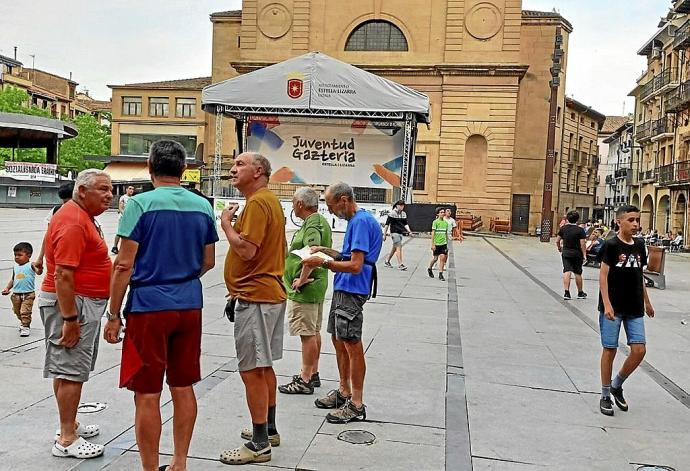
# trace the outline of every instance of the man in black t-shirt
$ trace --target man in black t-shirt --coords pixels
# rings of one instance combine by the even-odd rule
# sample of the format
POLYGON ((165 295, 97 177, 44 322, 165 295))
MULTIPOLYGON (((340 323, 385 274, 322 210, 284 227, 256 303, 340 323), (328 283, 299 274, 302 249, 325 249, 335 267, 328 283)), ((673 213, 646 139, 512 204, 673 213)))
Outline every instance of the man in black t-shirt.
POLYGON ((578 291, 578 299, 584 299, 588 296, 583 290, 582 268, 584 260, 586 259, 586 235, 584 230, 577 225, 579 218, 579 213, 576 211, 569 211, 566 216, 568 222, 562 226, 559 230, 556 241, 556 245, 559 251, 562 255, 563 269, 563 280, 564 292, 563 299, 567 300, 571 300, 570 289, 571 272, 575 274, 576 284, 578 291))
POLYGON ((401 199, 394 204, 392 210, 389 214, 384 227, 384 242, 390 232, 393 243, 391 250, 383 264, 387 267, 392 268, 390 261, 395 254, 398 262, 398 268, 404 272, 408 268, 403 264, 402 257, 402 241, 404 235, 412 235, 407 220, 407 216, 404 210, 405 204, 401 199))
POLYGON ((628 411, 628 405, 623 396, 622 384, 639 365, 646 354, 646 342, 644 324, 644 312, 650 317, 654 317, 654 310, 650 302, 644 282, 643 269, 647 262, 644 240, 632 236, 639 230, 640 212, 636 206, 626 205, 618 209, 616 216, 620 231, 617 236, 606 241, 601 251, 599 307, 599 319, 601 342, 603 347, 600 365, 601 369, 602 395, 600 401, 600 412, 610 416, 614 414, 611 397, 622 411, 628 411), (624 327, 630 352, 615 379, 611 380, 613 364, 617 350, 621 323, 624 327))

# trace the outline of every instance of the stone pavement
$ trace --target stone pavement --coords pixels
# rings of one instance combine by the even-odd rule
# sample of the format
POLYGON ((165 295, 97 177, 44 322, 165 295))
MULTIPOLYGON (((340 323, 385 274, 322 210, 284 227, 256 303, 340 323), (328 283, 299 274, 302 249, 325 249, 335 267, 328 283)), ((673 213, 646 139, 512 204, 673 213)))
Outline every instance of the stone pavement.
MULTIPOLYGON (((642 463, 664 464, 679 470, 690 470, 690 413, 683 392, 690 390, 688 327, 680 322, 688 314, 687 291, 690 269, 687 258, 670 256, 668 290, 651 292, 658 318, 648 322, 649 364, 625 384, 631 411, 604 418, 598 411, 598 335, 595 330, 596 270, 585 271, 590 300, 561 301, 559 258, 553 247, 528 238, 470 238, 455 247, 448 283, 426 276, 430 240, 415 237, 405 244, 406 272, 380 267, 379 295, 366 305, 364 338, 367 354, 365 393, 368 422, 337 426, 325 423, 323 411, 313 407, 314 396, 279 396, 277 422, 283 439, 270 462, 245 469, 351 470, 356 469, 417 470, 634 470, 642 463), (377 437, 373 445, 352 445, 337 438, 344 430, 368 430, 377 437)), ((30 338, 19 338, 8 298, 0 301, 0 429, 5 437, 0 445, 1 469, 110 470, 137 469, 139 461, 134 439, 132 393, 117 389, 120 348, 102 343, 96 371, 84 390, 83 401, 100 401, 109 405, 103 412, 81 415, 81 420, 100 423, 103 432, 95 441, 107 445, 105 457, 83 462, 50 457, 50 447, 57 419, 50 381, 41 378, 44 346, 37 311, 30 338)), ((228 242, 219 242, 217 266, 204 277, 205 301, 202 352, 202 380, 197 386, 199 415, 190 452, 189 470, 228 469, 217 461, 220 451, 240 444, 239 431, 250 423, 242 384, 236 369, 231 326, 222 315, 225 291, 221 269, 228 242)), ((12 246, 21 240, 31 241, 38 251, 46 211, 2 209, 0 215, 0 283, 6 283, 12 264, 12 246)), ((282 383, 299 370, 299 340, 286 336, 284 357, 275 367, 282 383)), ((325 338, 321 362, 322 394, 337 386, 337 370, 332 344, 325 338)), ((164 391, 162 411, 164 422, 160 463, 165 464, 172 447, 170 394, 164 391)), ((114 212, 101 216, 106 237, 113 237, 116 220, 114 212)))

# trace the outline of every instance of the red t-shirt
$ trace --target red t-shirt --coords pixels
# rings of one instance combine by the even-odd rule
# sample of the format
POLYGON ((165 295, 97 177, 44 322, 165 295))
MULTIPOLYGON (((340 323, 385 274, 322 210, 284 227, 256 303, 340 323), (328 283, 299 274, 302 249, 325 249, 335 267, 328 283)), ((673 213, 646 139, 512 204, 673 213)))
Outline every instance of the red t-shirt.
POLYGON ((57 264, 74 270, 75 294, 88 297, 99 298, 108 298, 112 265, 103 236, 94 219, 74 201, 69 201, 53 216, 49 224, 45 239, 45 252, 47 271, 41 289, 46 292, 56 292, 55 281, 55 268, 57 264))

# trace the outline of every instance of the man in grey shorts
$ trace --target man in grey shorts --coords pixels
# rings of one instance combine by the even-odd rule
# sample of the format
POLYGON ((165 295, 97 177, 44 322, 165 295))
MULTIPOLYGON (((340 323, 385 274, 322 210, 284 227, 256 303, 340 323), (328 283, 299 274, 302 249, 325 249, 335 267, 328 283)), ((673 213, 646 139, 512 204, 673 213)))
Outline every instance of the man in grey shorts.
POLYGON ((379 223, 371 214, 357 206, 352 188, 347 183, 337 183, 329 187, 325 194, 327 206, 332 214, 348 222, 341 253, 324 247, 312 247, 312 252, 321 251, 333 257, 332 261, 315 256, 303 260, 303 265, 308 268, 321 266, 335 272, 333 294, 327 327, 327 332, 331 333, 336 355, 340 377, 339 389, 332 391, 325 397, 314 401, 318 408, 337 409, 326 415, 326 421, 333 423, 347 423, 366 419, 366 408, 363 402, 363 390, 366 366, 362 341, 363 307, 372 292, 372 287, 376 273, 376 265, 382 246, 382 233, 379 223))
POLYGON ((102 232, 95 222, 94 217, 104 212, 110 205, 112 198, 112 189, 110 177, 100 170, 89 169, 81 172, 76 179, 73 196, 52 218, 45 237, 45 252, 47 271, 38 300, 38 305, 45 329, 46 354, 45 358, 44 377, 53 379, 53 387, 58 407, 60 424, 51 453, 56 457, 92 458, 102 455, 105 447, 83 440, 99 434, 98 425, 84 425, 76 421, 77 408, 81 397, 82 386, 89 378, 97 357, 101 318, 104 312, 109 294, 110 277, 112 266, 102 232))
POLYGON ((283 328, 287 297, 282 278, 284 270, 286 253, 285 218, 278 198, 267 188, 271 170, 270 162, 260 154, 244 153, 237 157, 231 171, 231 182, 246 197, 246 204, 233 227, 232 219, 238 209, 236 205, 224 210, 221 216, 221 226, 226 235, 230 246, 225 263, 224 275, 230 297, 235 301, 234 314, 234 336, 239 371, 244 384, 252 422, 252 429, 245 429, 239 435, 248 442, 238 448, 221 452, 220 460, 227 464, 241 464, 271 461, 272 446, 276 446, 281 442, 275 422, 277 382, 273 366, 274 361, 282 358, 283 342, 283 328))
POLYGON ((398 268, 404 272, 408 268, 403 264, 402 243, 404 235, 411 235, 411 230, 408 224, 407 216, 404 210, 405 204, 403 200, 399 200, 394 205, 388 216, 384 229, 384 243, 388 235, 389 230, 393 244, 390 252, 387 256, 384 265, 392 269, 391 260, 395 254, 398 262, 398 268))

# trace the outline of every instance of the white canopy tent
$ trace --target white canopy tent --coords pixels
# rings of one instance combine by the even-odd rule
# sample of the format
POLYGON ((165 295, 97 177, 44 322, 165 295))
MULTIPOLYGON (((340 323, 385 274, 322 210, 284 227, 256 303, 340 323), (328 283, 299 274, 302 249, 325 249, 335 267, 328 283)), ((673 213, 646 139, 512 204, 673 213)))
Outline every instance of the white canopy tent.
POLYGON ((240 151, 244 146, 246 134, 243 128, 249 116, 263 115, 329 119, 338 118, 401 122, 404 126, 403 163, 401 171, 401 197, 409 201, 410 165, 416 139, 416 124, 430 122, 429 98, 422 93, 317 52, 313 52, 205 87, 202 92, 202 106, 205 111, 216 114, 216 142, 214 166, 214 192, 219 185, 222 136, 222 115, 236 118, 240 151))

